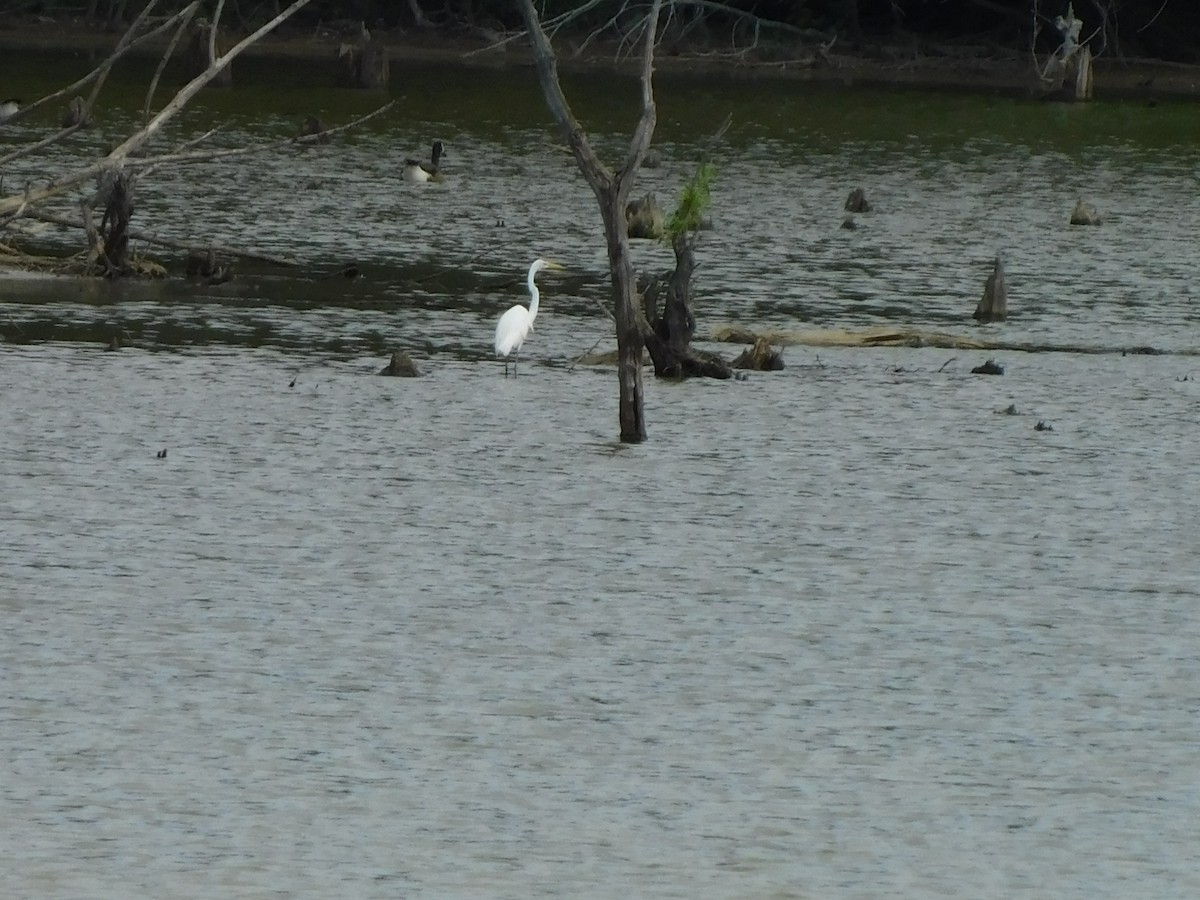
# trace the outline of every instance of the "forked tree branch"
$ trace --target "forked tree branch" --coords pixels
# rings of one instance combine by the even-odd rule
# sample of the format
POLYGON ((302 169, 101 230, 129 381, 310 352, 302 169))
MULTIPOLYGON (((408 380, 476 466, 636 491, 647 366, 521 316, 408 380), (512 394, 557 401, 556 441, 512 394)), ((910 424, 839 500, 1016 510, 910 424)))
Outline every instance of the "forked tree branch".
POLYGON ((166 31, 176 22, 193 14, 198 5, 198 0, 194 1, 182 10, 136 38, 132 37, 134 27, 139 25, 143 20, 141 16, 132 24, 109 57, 89 73, 68 86, 28 104, 23 106, 6 121, 16 122, 42 107, 52 103, 60 98, 77 93, 81 88, 99 79, 105 78, 108 72, 116 62, 132 50, 147 43, 166 31))
POLYGON ((310 0, 294 0, 294 2, 267 23, 235 45, 227 52, 213 60, 206 70, 180 89, 168 104, 140 128, 98 161, 54 180, 45 187, 29 192, 27 196, 0 198, 0 216, 7 215, 24 203, 32 205, 75 188, 106 172, 121 169, 133 153, 153 138, 166 123, 184 108, 191 99, 248 47, 270 32, 307 4, 310 0))
POLYGON ((531 0, 520 0, 520 7, 526 22, 541 85, 552 114, 560 126, 579 167, 598 198, 603 198, 606 192, 615 188, 619 200, 626 198, 650 143, 656 122, 656 112, 652 84, 653 59, 662 0, 653 0, 643 24, 644 37, 641 70, 642 112, 631 142, 624 166, 616 176, 599 158, 593 149, 586 133, 574 115, 559 82, 556 57, 531 0))

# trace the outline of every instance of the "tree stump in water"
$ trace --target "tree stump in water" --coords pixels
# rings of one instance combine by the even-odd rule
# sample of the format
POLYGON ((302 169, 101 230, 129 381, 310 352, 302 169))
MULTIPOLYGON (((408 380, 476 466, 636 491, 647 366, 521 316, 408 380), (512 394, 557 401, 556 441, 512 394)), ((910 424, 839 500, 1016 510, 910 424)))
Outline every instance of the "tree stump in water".
POLYGON ((1094 226, 1102 224, 1102 218, 1095 207, 1080 198, 1073 210, 1070 220, 1070 225, 1092 225, 1094 226))
POLYGON ((69 128, 77 126, 81 128, 90 128, 95 123, 86 103, 82 97, 76 96, 70 103, 62 121, 63 128, 69 128))
POLYGON ((232 270, 227 266, 218 264, 214 253, 211 248, 204 252, 196 251, 191 251, 185 259, 185 276, 190 280, 203 280, 208 284, 220 284, 230 280, 233 276, 232 270))
POLYGON ((1080 43, 1083 22, 1075 17, 1072 4, 1069 4, 1066 16, 1059 15, 1053 23, 1062 36, 1062 44, 1049 59, 1039 74, 1046 100, 1084 101, 1093 97, 1093 70, 1091 49, 1085 44, 1080 43))
POLYGON ((408 355, 400 351, 393 351, 390 361, 378 374, 383 376, 406 377, 419 377, 421 373, 408 355))
POLYGON ((993 271, 987 280, 983 295, 978 303, 973 316, 976 320, 984 323, 1007 320, 1007 290, 1005 274, 1001 259, 998 255, 995 260, 993 271))
POLYGON ((746 369, 758 371, 778 371, 784 368, 782 353, 773 349, 767 338, 758 337, 752 347, 748 348, 732 362, 732 369, 746 369))
POLYGON ((1072 77, 1074 88, 1074 99, 1078 101, 1089 100, 1093 97, 1093 79, 1092 58, 1090 48, 1085 44, 1075 58, 1075 64, 1073 73, 1068 67, 1068 77, 1072 77))
POLYGON ((107 278, 117 278, 134 272, 129 257, 129 225, 133 209, 131 179, 125 172, 107 172, 96 194, 92 199, 82 204, 84 223, 98 273, 107 278), (94 225, 91 217, 93 203, 104 203, 104 211, 99 230, 94 225))
POLYGON ((695 320, 691 310, 691 277, 695 267, 694 252, 687 233, 676 238, 674 245, 677 266, 664 283, 661 278, 652 279, 643 293, 643 307, 648 328, 643 329, 644 342, 653 362, 656 376, 677 378, 699 376, 727 379, 733 375, 729 364, 717 354, 694 349, 689 345, 695 330, 695 320), (663 298, 661 314, 658 308, 660 294, 663 298))
POLYGON ((319 118, 310 114, 305 120, 300 131, 300 137, 314 137, 317 143, 330 143, 331 137, 327 132, 326 124, 319 118))
POLYGON ((664 215, 653 192, 640 199, 631 200, 627 203, 625 212, 627 231, 630 238, 659 240, 664 236, 665 222, 664 215))
POLYGON ((390 62, 387 48, 373 39, 364 24, 355 42, 340 45, 338 52, 338 59, 341 71, 339 80, 342 86, 366 89, 381 89, 387 87, 390 76, 390 62))
POLYGON ((849 195, 844 205, 845 210, 852 213, 863 213, 871 211, 871 207, 865 195, 865 191, 860 187, 853 190, 849 195))
MULTIPOLYGON (((219 55, 220 51, 212 40, 213 26, 207 19, 201 18, 196 20, 192 28, 190 41, 184 56, 185 74, 190 81, 208 70, 213 61, 210 52, 212 47, 219 55)), ((232 65, 226 65, 208 84, 220 87, 232 87, 232 65)))

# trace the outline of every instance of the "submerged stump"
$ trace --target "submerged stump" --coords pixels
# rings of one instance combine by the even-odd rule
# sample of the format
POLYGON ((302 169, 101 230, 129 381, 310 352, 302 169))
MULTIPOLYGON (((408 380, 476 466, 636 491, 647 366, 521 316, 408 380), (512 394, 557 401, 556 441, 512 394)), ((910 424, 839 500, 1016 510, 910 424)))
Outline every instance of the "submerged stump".
POLYGON ((1080 198, 1077 202, 1072 212, 1070 220, 1070 225, 1088 225, 1097 226, 1102 224, 1102 218, 1096 208, 1089 203, 1080 198))
POLYGON ((101 224, 102 248, 100 259, 106 277, 117 277, 131 273, 129 253, 129 226, 133 210, 132 195, 132 186, 129 176, 122 171, 113 180, 101 224))
POLYGON ((320 143, 325 144, 330 142, 331 137, 327 132, 327 125, 318 117, 310 115, 306 117, 299 133, 299 137, 304 138, 314 138, 316 143, 320 143))
POLYGON ((379 371, 378 375, 397 377, 419 377, 421 373, 413 361, 406 353, 397 350, 392 353, 389 363, 379 371))
POLYGON ((734 369, 745 369, 759 371, 776 371, 784 369, 784 365, 781 351, 776 351, 766 338, 760 337, 755 340, 753 345, 745 350, 731 364, 734 369))
POLYGON ((380 42, 375 40, 365 26, 360 26, 360 34, 353 43, 342 44, 338 49, 339 82, 342 86, 347 87, 373 90, 387 88, 390 77, 390 60, 387 48, 380 42))
POLYGON ((648 328, 643 328, 643 340, 652 360, 656 376, 680 378, 698 376, 726 379, 733 377, 730 364, 717 354, 696 349, 689 346, 695 331, 695 319, 691 309, 691 278, 695 263, 691 241, 686 233, 676 238, 674 244, 677 266, 668 277, 651 279, 642 292, 643 308, 648 328), (660 296, 662 300, 661 312, 659 308, 660 296))
POLYGON ((865 213, 871 211, 871 206, 866 197, 865 192, 861 187, 856 187, 849 195, 844 205, 845 211, 853 213, 865 213))
POLYGON ((95 123, 87 104, 82 97, 77 96, 72 99, 62 120, 63 129, 77 127, 81 128, 91 128, 95 123))
POLYGON ((627 231, 629 238, 660 240, 665 234, 665 218, 654 194, 650 193, 639 199, 628 201, 625 211, 627 231))
POLYGON ((1005 371, 1004 367, 993 359, 989 359, 984 363, 979 365, 971 369, 971 374, 998 375, 1003 375, 1005 371))
MULTIPOLYGON (((208 71, 213 61, 209 48, 213 48, 219 56, 221 51, 218 45, 212 41, 214 25, 204 18, 199 18, 193 25, 189 42, 184 57, 185 74, 188 81, 208 71)), ((232 65, 227 65, 213 77, 208 85, 220 87, 231 87, 233 82, 232 65)))
POLYGON ((1073 4, 1068 4, 1066 15, 1058 15, 1053 24, 1062 36, 1062 42, 1039 73, 1045 99, 1072 102, 1091 100, 1093 94, 1093 62, 1090 47, 1082 41, 1083 22, 1074 15, 1073 4))
POLYGON ((193 250, 185 258, 185 276, 190 280, 200 280, 212 285, 223 283, 229 280, 233 277, 232 269, 226 265, 218 263, 214 252, 211 248, 206 251, 193 250))

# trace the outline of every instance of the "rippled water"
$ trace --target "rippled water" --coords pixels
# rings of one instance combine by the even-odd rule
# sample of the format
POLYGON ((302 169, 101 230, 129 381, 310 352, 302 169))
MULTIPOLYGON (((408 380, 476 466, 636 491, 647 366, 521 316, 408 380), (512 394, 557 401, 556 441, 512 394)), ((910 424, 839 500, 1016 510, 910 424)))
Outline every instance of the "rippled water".
MULTIPOLYGON (((613 373, 569 363, 606 334, 602 251, 589 195, 545 127, 435 118, 426 107, 341 145, 147 184, 142 211, 164 235, 206 235, 299 259, 298 271, 246 265, 227 286, 0 284, 0 611, 0 758, 6 888, 15 896, 696 897, 1194 897, 1199 890, 1200 552, 1195 537, 1196 323, 1190 300, 1194 164, 1179 145, 1129 145, 1127 132, 1074 151, 1034 137, 971 139, 956 98, 910 101, 924 133, 898 131, 896 101, 867 98, 893 130, 848 139, 833 103, 810 129, 800 99, 750 109, 721 172, 698 282, 701 329, 723 321, 783 329, 899 324, 976 334, 968 319, 995 251, 1008 259, 1013 320, 984 334, 1095 350, 1152 345, 1169 354, 1003 353, 1003 378, 968 374, 984 355, 936 349, 786 349, 787 370, 738 382, 647 383, 648 443, 618 445, 613 373), (488 353, 491 326, 535 253, 570 263, 569 277, 545 279, 546 304, 520 377, 504 379, 488 353), (435 130, 450 146, 453 181, 423 192, 396 180, 395 167, 435 130), (427 375, 417 380, 372 377, 392 346, 410 350, 427 375), (859 183, 878 206, 856 232, 841 231, 841 201, 859 183), (1110 217, 1098 230, 1063 225, 1080 192, 1110 217), (366 273, 354 282, 322 277, 350 260, 366 273), (115 328, 131 337, 119 354, 99 349, 115 328)), ((691 168, 697 133, 664 99, 665 166, 643 179, 666 200, 691 168)), ((977 121, 1056 117, 1047 107, 987 101, 977 121)), ((724 92, 692 84, 696 104, 716 108, 724 92)), ((1161 113, 1094 108, 1096 122, 1161 113)), ((641 260, 666 265, 661 247, 640 247, 641 260)))

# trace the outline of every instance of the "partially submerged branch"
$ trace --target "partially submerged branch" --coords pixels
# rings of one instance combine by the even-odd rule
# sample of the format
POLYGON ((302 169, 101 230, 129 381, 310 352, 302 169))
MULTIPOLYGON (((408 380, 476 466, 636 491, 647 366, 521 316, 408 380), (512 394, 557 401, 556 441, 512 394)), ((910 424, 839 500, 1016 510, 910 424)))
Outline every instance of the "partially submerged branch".
POLYGON ((29 192, 27 197, 12 197, 0 198, 0 216, 7 215, 24 203, 37 204, 94 180, 108 171, 120 169, 130 162, 131 155, 152 139, 168 121, 178 114, 195 95, 217 76, 242 52, 306 5, 310 0, 295 0, 285 10, 222 55, 216 58, 207 70, 194 78, 178 91, 172 100, 140 128, 98 161, 53 180, 44 187, 29 192))
MULTIPOLYGON (((52 104, 63 97, 75 95, 83 88, 98 81, 102 83, 115 63, 131 51, 150 42, 170 29, 175 23, 191 16, 199 5, 197 0, 184 9, 137 37, 133 36, 135 28, 141 27, 145 20, 145 16, 139 16, 118 42, 116 49, 99 65, 86 75, 69 85, 61 89, 23 106, 5 121, 15 123, 39 109, 52 104)), ((153 0, 143 12, 147 12, 158 0, 153 0)))

